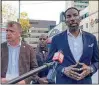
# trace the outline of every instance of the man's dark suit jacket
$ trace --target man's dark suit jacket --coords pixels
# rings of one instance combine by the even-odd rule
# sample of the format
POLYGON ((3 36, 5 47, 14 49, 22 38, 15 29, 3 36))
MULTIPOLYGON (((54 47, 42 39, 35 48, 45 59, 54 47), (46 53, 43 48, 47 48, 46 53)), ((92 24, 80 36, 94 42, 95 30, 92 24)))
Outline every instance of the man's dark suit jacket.
MULTIPOLYGON (((43 53, 40 47, 37 47, 36 58, 37 58, 38 66, 41 66, 45 64, 43 63, 45 63, 48 56, 48 52, 47 48, 44 52, 46 53, 43 53)), ((38 73, 39 78, 40 77, 46 77, 48 72, 47 73, 47 69, 45 69, 41 71, 38 73)))
MULTIPOLYGON (((19 58, 19 75, 21 75, 27 72, 28 72, 33 69, 37 68, 38 65, 37 62, 35 53, 32 47, 27 44, 23 42, 21 44, 19 58)), ((6 42, 4 43, 2 43, 1 46, 1 77, 4 78, 6 77, 6 74, 8 66, 8 47, 6 42)), ((37 79, 35 78, 38 76, 34 75, 30 77, 29 76, 26 80, 25 78, 26 83, 31 83, 29 82, 33 79, 37 79)))
POLYGON ((54 54, 56 52, 59 50, 63 50, 62 51, 64 55, 64 58, 63 63, 58 65, 56 79, 56 83, 59 84, 78 84, 76 83, 81 84, 88 84, 92 83, 91 76, 96 72, 99 67, 98 65, 99 63, 99 50, 97 44, 96 37, 93 35, 89 33, 82 31, 83 47, 83 53, 79 61, 79 62, 84 63, 89 66, 92 66, 94 68, 94 72, 91 74, 87 76, 83 79, 79 81, 74 80, 68 77, 62 73, 62 68, 65 67, 76 64, 76 62, 70 50, 70 48, 68 42, 67 31, 65 31, 59 34, 54 37, 53 37, 50 50, 48 58, 48 61, 51 61, 54 54))

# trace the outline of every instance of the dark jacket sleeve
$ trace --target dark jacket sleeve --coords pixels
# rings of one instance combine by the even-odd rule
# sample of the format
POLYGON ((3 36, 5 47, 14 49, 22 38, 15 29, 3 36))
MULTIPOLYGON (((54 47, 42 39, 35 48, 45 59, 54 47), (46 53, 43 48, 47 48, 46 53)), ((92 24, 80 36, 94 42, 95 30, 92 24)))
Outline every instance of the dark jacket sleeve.
POLYGON ((91 65, 94 70, 92 74, 94 74, 99 68, 99 49, 97 43, 96 37, 94 35, 94 43, 93 50, 93 54, 91 62, 92 62, 91 65))

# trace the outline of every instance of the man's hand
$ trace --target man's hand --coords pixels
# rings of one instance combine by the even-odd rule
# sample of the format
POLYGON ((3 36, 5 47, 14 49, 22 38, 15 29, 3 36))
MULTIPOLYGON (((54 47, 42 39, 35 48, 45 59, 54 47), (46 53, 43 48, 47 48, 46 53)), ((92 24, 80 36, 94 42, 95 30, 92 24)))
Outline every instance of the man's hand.
POLYGON ((76 64, 77 65, 72 65, 68 67, 65 67, 64 70, 64 74, 69 77, 75 80, 77 80, 81 79, 80 74, 75 71, 78 71, 78 68, 74 68, 78 65, 76 64))
POLYGON ((80 80, 84 78, 91 73, 91 69, 89 65, 88 67, 87 65, 83 63, 78 63, 83 66, 82 67, 80 70, 82 70, 82 74, 81 72, 80 76, 82 78, 78 79, 80 80))
POLYGON ((48 84, 47 78, 45 77, 41 78, 39 78, 38 82, 41 84, 48 84))

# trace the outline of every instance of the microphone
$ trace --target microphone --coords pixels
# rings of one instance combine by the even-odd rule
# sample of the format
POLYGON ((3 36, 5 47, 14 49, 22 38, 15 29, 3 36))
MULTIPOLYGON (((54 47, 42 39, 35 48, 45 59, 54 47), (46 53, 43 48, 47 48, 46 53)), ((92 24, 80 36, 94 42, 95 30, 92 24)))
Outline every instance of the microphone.
POLYGON ((62 63, 64 58, 63 52, 61 51, 59 51, 55 53, 53 59, 51 60, 56 61, 58 61, 58 63, 62 63))
POLYGON ((53 67, 56 68, 58 64, 61 64, 63 62, 64 56, 62 51, 60 49, 59 51, 55 53, 52 60, 54 61, 54 63, 53 67))
POLYGON ((52 69, 50 69, 47 76, 47 81, 48 79, 49 84, 51 84, 55 83, 56 73, 57 75, 56 69, 59 63, 61 64, 63 61, 64 56, 62 51, 59 51, 55 53, 52 60, 54 61, 54 64, 52 69))

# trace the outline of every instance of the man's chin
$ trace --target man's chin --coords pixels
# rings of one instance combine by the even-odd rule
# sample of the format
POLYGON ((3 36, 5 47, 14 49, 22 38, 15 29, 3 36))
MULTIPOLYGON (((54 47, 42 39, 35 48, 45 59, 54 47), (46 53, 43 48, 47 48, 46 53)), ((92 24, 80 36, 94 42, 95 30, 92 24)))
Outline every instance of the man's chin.
POLYGON ((11 39, 7 39, 7 42, 12 42, 12 40, 11 39))
POLYGON ((73 26, 69 27, 69 30, 72 32, 74 32, 78 30, 80 28, 77 26, 73 26))

